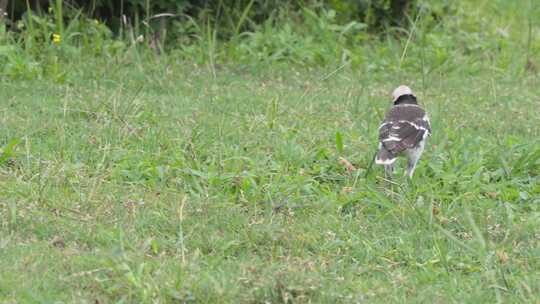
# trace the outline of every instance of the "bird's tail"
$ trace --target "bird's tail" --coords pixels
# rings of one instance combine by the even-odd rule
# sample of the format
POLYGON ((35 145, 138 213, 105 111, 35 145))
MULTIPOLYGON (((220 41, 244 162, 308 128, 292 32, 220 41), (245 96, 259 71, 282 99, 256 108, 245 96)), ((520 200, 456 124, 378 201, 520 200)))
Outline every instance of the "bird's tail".
POLYGON ((387 150, 383 147, 382 146, 379 150, 375 159, 375 163, 381 165, 389 165, 395 162, 396 158, 396 155, 387 150))

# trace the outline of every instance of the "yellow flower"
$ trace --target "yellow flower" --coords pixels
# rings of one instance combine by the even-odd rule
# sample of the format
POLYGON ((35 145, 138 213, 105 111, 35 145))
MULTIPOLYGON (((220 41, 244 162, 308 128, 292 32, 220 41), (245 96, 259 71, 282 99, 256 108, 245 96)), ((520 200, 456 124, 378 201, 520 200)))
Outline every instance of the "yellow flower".
POLYGON ((53 43, 58 44, 61 42, 61 36, 58 34, 53 34, 52 37, 53 43))

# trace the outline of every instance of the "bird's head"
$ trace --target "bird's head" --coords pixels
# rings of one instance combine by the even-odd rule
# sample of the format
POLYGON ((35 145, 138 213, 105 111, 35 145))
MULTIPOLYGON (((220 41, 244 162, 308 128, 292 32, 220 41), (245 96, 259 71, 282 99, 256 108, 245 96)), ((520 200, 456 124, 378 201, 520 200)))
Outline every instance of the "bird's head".
POLYGON ((396 104, 398 103, 401 98, 399 97, 405 96, 409 97, 415 101, 416 101, 416 97, 408 86, 404 85, 400 85, 395 89, 394 90, 392 94, 393 98, 393 103, 396 104))

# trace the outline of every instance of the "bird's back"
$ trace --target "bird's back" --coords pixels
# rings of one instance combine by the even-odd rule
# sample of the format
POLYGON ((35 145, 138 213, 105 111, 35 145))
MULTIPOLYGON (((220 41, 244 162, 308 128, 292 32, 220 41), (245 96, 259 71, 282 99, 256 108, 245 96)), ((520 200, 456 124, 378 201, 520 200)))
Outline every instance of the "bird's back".
POLYGON ((430 123, 425 111, 419 105, 406 103, 394 105, 387 113, 383 122, 379 128, 379 138, 382 150, 383 148, 390 159, 407 149, 414 148, 431 133, 430 123))

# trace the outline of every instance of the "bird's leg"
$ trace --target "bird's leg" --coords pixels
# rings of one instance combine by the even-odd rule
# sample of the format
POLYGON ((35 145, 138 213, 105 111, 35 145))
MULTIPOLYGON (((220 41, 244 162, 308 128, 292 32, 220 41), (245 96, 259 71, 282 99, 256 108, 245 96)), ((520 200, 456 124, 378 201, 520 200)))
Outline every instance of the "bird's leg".
POLYGON ((414 173, 416 165, 418 161, 418 158, 412 158, 408 160, 407 173, 408 176, 411 180, 414 173))
POLYGON ((387 180, 391 180, 392 178, 393 173, 394 169, 394 165, 393 163, 391 164, 384 165, 385 173, 385 177, 387 180))
POLYGON ((410 179, 412 179, 417 163, 421 156, 423 152, 424 148, 424 142, 421 142, 419 146, 413 150, 410 151, 407 156, 408 159, 407 174, 410 179))
POLYGON ((386 164, 384 165, 385 173, 385 181, 384 186, 385 188, 388 192, 391 198, 393 199, 394 193, 393 189, 395 183, 392 181, 393 177, 394 167, 394 163, 390 164, 386 164))

